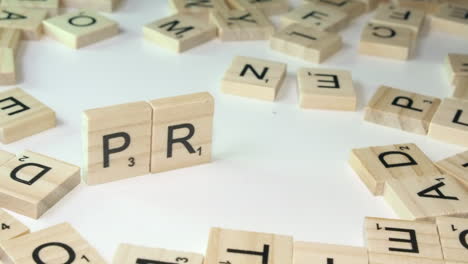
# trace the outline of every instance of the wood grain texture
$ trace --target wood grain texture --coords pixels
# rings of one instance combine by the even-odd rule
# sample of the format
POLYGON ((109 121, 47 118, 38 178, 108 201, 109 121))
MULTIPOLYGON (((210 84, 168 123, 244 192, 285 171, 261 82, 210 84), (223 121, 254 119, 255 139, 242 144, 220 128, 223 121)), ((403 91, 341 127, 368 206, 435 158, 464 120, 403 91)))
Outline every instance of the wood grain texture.
POLYGON ((431 122, 428 135, 433 138, 444 142, 468 147, 468 101, 448 98, 445 98, 435 114, 431 122))
POLYGON ((398 60, 408 60, 411 55, 412 47, 414 40, 413 31, 407 28, 395 26, 391 26, 384 24, 372 22, 366 25, 362 33, 359 48, 359 54, 398 60))
POLYGON ((440 239, 445 260, 453 262, 465 262, 468 258, 468 245, 467 247, 468 239, 468 219, 464 218, 446 217, 438 217, 436 221, 438 227, 440 239))
POLYGON ((464 185, 468 188, 468 151, 466 152, 460 153, 437 162, 436 164, 440 170, 442 170, 446 174, 450 175, 454 177, 464 185))
POLYGON ((15 155, 9 152, 2 150, 0 150, 0 166, 4 164, 10 160, 16 157, 15 155))
POLYGON ((327 263, 331 263, 330 261, 334 261, 332 263, 362 264, 368 264, 368 256, 367 249, 363 247, 357 247, 338 245, 327 244, 307 242, 300 242, 296 241, 294 244, 294 251, 293 264, 327 263))
POLYGON ((348 14, 338 10, 335 8, 327 6, 315 4, 307 4, 299 6, 286 14, 281 16, 281 21, 282 27, 285 27, 295 23, 299 23, 305 26, 309 26, 322 31, 337 32, 345 28, 349 23, 349 18, 348 14))
POLYGON ((23 8, 15 7, 2 7, 0 10, 0 27, 3 28, 17 29, 22 31, 22 35, 24 39, 33 40, 38 40, 43 36, 43 32, 42 21, 46 18, 47 14, 46 10, 32 9, 23 8))
POLYGON ((2 209, 0 209, 0 243, 26 234, 30 232, 29 228, 22 223, 11 215, 2 209))
POLYGON ((462 37, 468 37, 468 20, 465 16, 468 12, 468 3, 465 2, 464 4, 458 4, 448 3, 442 4, 439 8, 431 17, 430 24, 431 22, 431 30, 435 30, 462 37))
POLYGON ((115 264, 130 264, 139 263, 138 260, 144 260, 150 263, 162 262, 163 263, 192 264, 203 264, 203 255, 195 253, 178 251, 156 248, 152 248, 139 246, 128 244, 120 244, 114 256, 112 263, 115 264))

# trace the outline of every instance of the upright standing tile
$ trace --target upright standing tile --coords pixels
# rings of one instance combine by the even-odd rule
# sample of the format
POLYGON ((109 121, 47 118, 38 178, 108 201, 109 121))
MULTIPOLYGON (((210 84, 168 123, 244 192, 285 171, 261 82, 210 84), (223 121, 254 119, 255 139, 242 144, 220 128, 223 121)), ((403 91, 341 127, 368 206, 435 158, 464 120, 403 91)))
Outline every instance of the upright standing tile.
POLYGON ((55 16, 58 14, 59 6, 59 0, 8 0, 4 0, 1 2, 1 6, 7 8, 14 7, 33 9, 38 9, 45 10, 49 16, 55 16))
POLYGON ((350 71, 336 70, 313 68, 301 68, 298 72, 298 77, 299 103, 301 108, 334 110, 355 111, 356 109, 356 95, 350 71))
POLYGON ((413 34, 413 38, 416 40, 424 23, 425 17, 424 11, 412 8, 403 7, 399 7, 395 5, 389 4, 384 5, 380 5, 375 14, 372 20, 372 22, 390 26, 394 26, 406 28, 412 30, 413 34))
POLYGON ((316 263, 331 264, 335 263, 340 264, 368 264, 368 256, 367 249, 363 247, 358 247, 335 245, 317 243, 305 242, 294 242, 294 251, 293 264, 305 264, 316 263))
POLYGON ((349 15, 350 19, 354 19, 360 16, 366 12, 367 6, 362 0, 307 0, 305 1, 334 8, 339 11, 343 12, 349 15))
POLYGON ((414 40, 413 31, 407 28, 395 26, 391 26, 379 23, 368 23, 365 27, 362 33, 359 48, 359 53, 364 55, 381 57, 386 58, 400 60, 408 60, 410 57, 414 40))
POLYGON ((270 20, 263 13, 263 12, 257 9, 249 9, 247 10, 214 11, 211 14, 210 20, 217 26, 219 37, 222 41, 231 41, 254 40, 268 40, 275 31, 274 27, 270 20))
POLYGON ((342 39, 338 34, 325 32, 300 24, 293 24, 286 27, 274 34, 270 40, 270 48, 288 55, 296 57, 315 63, 321 63, 339 51, 342 47, 342 39))
POLYGON ((49 129, 55 127, 56 123, 56 117, 54 111, 36 99, 19 88, 16 88, 0 93, 0 141, 5 144, 13 142, 49 129))
POLYGON ((122 0, 60 0, 64 8, 73 8, 84 9, 102 11, 107 12, 111 12, 115 10, 118 6, 121 1, 122 0))
POLYGON ((4 177, 0 184, 0 207, 4 208, 29 217, 37 219, 75 187, 80 183, 80 168, 76 166, 54 159, 50 157, 29 151, 25 151, 20 155, 4 164, 0 168, 0 177, 4 177))
POLYGON ((437 227, 435 224, 427 222, 421 222, 367 217, 365 220, 365 240, 368 248, 370 264, 392 264, 396 263, 405 264, 416 264, 420 263, 431 264, 444 264, 443 257, 437 227))
POLYGON ((468 258, 468 219, 451 217, 438 217, 436 222, 438 227, 440 239, 445 260, 452 262, 465 262, 468 258))
POLYGON ((287 72, 287 65, 282 63, 258 59, 255 58, 236 56, 223 78, 221 84, 221 88, 223 93, 240 96, 253 98, 270 101, 274 101, 279 90, 282 85, 287 72))
POLYGON ((29 233, 29 228, 12 216, 5 211, 1 209, 0 210, 0 243, 4 241, 12 239, 26 234, 29 233))
POLYGON ((15 55, 17 51, 21 37, 21 31, 17 29, 0 29, 0 85, 11 85, 16 84, 17 80, 16 65, 15 59, 15 55))
POLYGON ((0 166, 4 164, 10 160, 16 157, 15 156, 15 155, 6 151, 2 150, 0 150, 0 166))
POLYGON ((468 188, 468 151, 453 156, 435 163, 438 167, 440 169, 446 174, 453 176, 468 188))
POLYGON ((452 95, 455 98, 468 100, 468 54, 457 54, 451 53, 446 57, 445 66, 448 75, 451 82, 455 87, 454 91, 452 95))
POLYGON ((447 98, 445 98, 435 114, 431 122, 428 135, 435 139, 447 142, 447 143, 456 144, 464 146, 468 146, 468 101, 447 98))
POLYGON ((374 195, 381 195, 384 193, 385 183, 392 178, 398 180, 404 177, 428 177, 440 175, 440 172, 428 157, 414 144, 402 144, 398 145, 394 145, 374 147, 370 147, 352 150, 349 162, 350 165, 374 195))
POLYGON ((447 1, 448 0, 396 0, 396 4, 401 7, 408 8, 415 8, 425 12, 432 13, 436 11, 440 5, 447 1))
POLYGON ((154 100, 150 101, 153 111, 152 129, 151 172, 158 172, 193 166, 210 162, 211 158, 212 135, 214 111, 214 99, 210 94, 205 92, 154 100))
POLYGON ((454 35, 464 37, 468 37, 468 4, 457 4, 447 3, 440 6, 437 12, 434 13, 431 18, 431 29, 448 33, 454 35))
POLYGON ((380 125, 398 129, 409 132, 425 135, 428 133, 429 125, 437 110, 440 104, 440 99, 397 89, 385 86, 381 86, 374 95, 365 110, 365 120, 380 125))
POLYGON ((172 16, 158 20, 147 25, 143 28, 144 36, 147 39, 163 47, 176 52, 182 52, 202 44, 217 37, 217 30, 215 26, 193 16, 181 14, 172 16))
POLYGON ((195 253, 177 251, 155 248, 151 248, 126 244, 121 244, 118 248, 114 256, 112 263, 115 264, 143 263, 160 263, 183 264, 203 264, 203 255, 195 253))
POLYGON ((347 14, 336 9, 328 6, 313 4, 306 4, 296 8, 288 13, 281 16, 282 27, 288 26, 295 23, 300 23, 306 26, 310 26, 316 29, 323 31, 337 32, 345 27, 349 24, 349 18, 347 14))
POLYGON ((88 110, 83 112, 83 129, 82 134, 83 138, 85 162, 83 169, 83 178, 86 183, 90 185, 100 184, 150 173, 151 138, 152 110, 150 104, 143 102, 132 103, 88 110))
POLYGON ((69 224, 64 223, 11 240, 7 241, 1 243, 1 247, 5 252, 9 260, 18 264, 43 263, 82 263, 101 264, 106 262, 92 246, 69 224))
POLYGON ((23 38, 33 40, 39 40, 42 36, 43 33, 42 22, 46 17, 47 13, 45 10, 34 9, 30 9, 14 7, 10 7, 6 8, 5 7, 0 9, 0 27, 3 28, 17 29, 22 31, 23 35, 23 38))
POLYGON ((289 0, 266 0, 268 1, 262 0, 225 0, 235 9, 259 9, 265 14, 269 16, 279 15, 288 12, 289 8, 289 0))
POLYGON ((246 263, 259 264, 272 264, 276 263, 287 264, 292 264, 293 254, 293 238, 289 236, 277 235, 273 234, 239 231, 217 228, 212 228, 210 232, 209 240, 205 257, 205 264, 217 264, 221 263, 242 264, 246 263))
POLYGON ((216 10, 224 11, 228 11, 230 9, 227 5, 224 0, 168 0, 171 6, 177 13, 182 14, 189 14, 197 16, 208 17, 209 13, 216 10))
POLYGON ((397 180, 391 179, 387 181, 384 193, 384 198, 389 204, 400 218, 410 220, 433 220, 438 216, 468 216, 468 191, 457 181, 451 176, 441 174, 436 176, 428 177, 404 177, 397 180))

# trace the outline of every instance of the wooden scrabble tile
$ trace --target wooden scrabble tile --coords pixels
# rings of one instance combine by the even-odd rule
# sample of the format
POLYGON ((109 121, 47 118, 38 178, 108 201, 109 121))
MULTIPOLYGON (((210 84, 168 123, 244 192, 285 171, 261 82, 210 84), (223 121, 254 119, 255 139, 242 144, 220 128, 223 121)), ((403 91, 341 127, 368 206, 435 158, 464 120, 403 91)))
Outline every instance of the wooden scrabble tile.
POLYGON ((1 209, 0 210, 0 242, 1 242, 15 238, 26 234, 29 233, 29 228, 12 216, 5 211, 1 209))
POLYGON ((33 40, 39 40, 42 36, 43 33, 42 22, 46 17, 47 13, 45 10, 34 9, 30 9, 14 7, 4 7, 0 9, 0 28, 18 29, 22 31, 23 38, 33 40))
POLYGON ((468 216, 468 192, 463 185, 462 185, 451 176, 439 174, 441 175, 426 177, 404 177, 397 180, 391 179, 387 181, 384 193, 384 197, 387 202, 393 209, 400 218, 410 220, 433 220, 438 216, 468 216))
POLYGON ((10 160, 16 157, 15 155, 6 151, 2 150, 0 150, 0 166, 4 164, 10 160))
POLYGON ((253 98, 270 101, 274 101, 278 91, 282 85, 287 73, 287 65, 283 63, 258 59, 255 58, 236 56, 223 78, 221 84, 221 89, 223 93, 240 96, 253 98))
POLYGON ((209 13, 215 10, 226 11, 230 9, 227 5, 224 0, 169 0, 170 5, 177 13, 182 14, 189 14, 199 16, 208 17, 209 13))
POLYGON ((63 223, 11 240, 7 241, 1 243, 1 247, 5 252, 9 260, 18 264, 41 263, 92 263, 90 264, 107 263, 92 246, 68 223, 63 223))
POLYGON ((193 166, 210 162, 211 160, 211 150, 214 109, 214 98, 208 93, 204 92, 149 101, 153 109, 152 132, 151 172, 158 172, 193 166))
POLYGON ((250 9, 260 9, 265 15, 270 16, 279 15, 288 12, 289 8, 289 0, 227 0, 228 4, 234 8, 232 9, 239 9, 243 10, 250 9))
POLYGON ((365 222, 365 239, 369 254, 369 264, 375 264, 379 263, 386 264, 398 263, 401 264, 444 264, 437 227, 435 224, 428 222, 423 222, 387 219, 366 217, 365 222))
POLYGON ((350 71, 313 68, 300 68, 297 76, 299 95, 299 103, 301 108, 335 110, 352 111, 356 111, 356 95, 350 71))
POLYGON ((21 37, 21 31, 16 29, 0 29, 0 85, 12 85, 16 84, 17 80, 15 56, 21 37))
POLYGON ((307 242, 294 242, 294 252, 293 263, 296 264, 325 263, 331 264, 335 263, 362 264, 368 264, 368 256, 367 249, 363 247, 358 247, 335 245, 317 243, 307 242))
POLYGON ((4 177, 0 184, 0 207, 7 209, 32 218, 37 219, 69 192, 80 183, 80 168, 76 166, 54 159, 50 157, 29 151, 26 151, 1 166, 0 167, 0 177, 4 177))
POLYGON ((447 3, 440 6, 438 10, 431 17, 431 29, 445 32, 450 34, 464 37, 468 37, 468 4, 457 4, 447 3))
POLYGON ((310 62, 317 63, 321 63, 339 51, 342 47, 342 37, 335 33, 322 32, 316 29, 298 24, 293 24, 286 27, 274 34, 270 40, 270 48, 285 54, 303 59, 310 62))
POLYGON ((373 194, 378 196, 383 195, 386 182, 391 179, 399 180, 404 177, 428 177, 440 175, 440 172, 428 157, 414 144, 403 144, 399 145, 393 145, 352 149, 349 162, 350 165, 373 194))
POLYGON ((182 264, 203 264, 203 255, 195 253, 177 251, 155 248, 151 248, 126 244, 121 244, 118 248, 114 256, 112 263, 115 264, 143 263, 159 263, 182 264))
POLYGON ((387 4, 383 5, 380 5, 375 14, 371 22, 386 25, 392 27, 394 26, 406 28, 412 30, 413 34, 412 35, 415 40, 418 38, 421 29, 424 23, 425 17, 425 12, 418 9, 405 7, 399 7, 395 5, 391 4, 387 4))
POLYGON ((109 38, 118 34, 119 32, 118 24, 115 22, 93 11, 86 10, 88 11, 82 11, 66 14, 48 19, 44 21, 44 25, 45 33, 50 37, 72 48, 77 49, 84 47, 109 38))
POLYGON ((82 132, 84 148, 85 163, 83 169, 83 180, 89 185, 94 185, 147 174, 150 172, 152 109, 148 102, 138 102, 125 104, 87 110, 83 112, 83 128, 82 132))
POLYGON ((384 2, 381 0, 358 0, 364 3, 366 7, 366 11, 370 11, 374 10, 378 7, 381 2, 384 2))
POLYGON ((58 14, 59 8, 59 0, 4 0, 1 2, 1 6, 4 7, 8 8, 13 7, 18 8, 36 9, 45 10, 49 16, 55 16, 58 14))
POLYGON ((344 13, 348 14, 350 19, 354 19, 362 15, 366 12, 367 6, 367 5, 364 1, 360 0, 304 0, 307 2, 313 3, 330 7, 334 8, 344 13))
POLYGON ((425 12, 432 13, 436 11, 440 7, 438 6, 442 4, 447 1, 445 0, 396 0, 396 4, 401 7, 406 8, 415 8, 425 12))
POLYGON ((300 23, 305 26, 310 26, 316 29, 323 31, 336 32, 346 27, 349 23, 349 18, 347 14, 343 12, 339 11, 334 8, 328 6, 313 4, 306 4, 296 8, 288 13, 281 16, 281 22, 283 27, 285 27, 295 23, 300 23))
POLYGON ((468 258, 468 219, 452 217, 438 217, 436 220, 443 252, 445 261, 460 262, 465 262, 468 258))
POLYGON ((368 104, 365 110, 365 120, 377 124, 388 127, 395 128, 405 131, 420 134, 426 135, 428 132, 429 125, 434 115, 440 104, 440 99, 397 89, 385 86, 381 86, 374 95, 368 104))
POLYGON ((454 177, 467 187, 468 187, 468 152, 463 152, 440 161, 435 164, 446 174, 454 177))
POLYGON ((56 123, 56 117, 54 111, 36 99, 19 88, 15 88, 0 93, 0 141, 5 144, 10 143, 55 127, 56 123))
POLYGON ((16 29, 0 28, 0 49, 12 49, 16 54, 21 38, 21 31, 16 29))
POLYGON ((292 264, 293 254, 293 238, 289 236, 278 235, 273 234, 239 231, 217 228, 212 228, 210 232, 209 240, 204 264, 217 264, 222 263, 241 264, 245 263, 260 264, 271 264, 275 263, 288 264, 292 264))
POLYGON ((263 14, 263 12, 257 9, 249 9, 246 10, 213 11, 210 16, 210 20, 217 26, 218 30, 219 38, 223 41, 259 40, 268 40, 275 31, 275 29, 268 17, 263 14))
POLYGON ((118 6, 121 1, 122 0, 60 0, 60 3, 61 1, 63 7, 68 8, 73 8, 84 9, 102 11, 107 12, 111 12, 115 10, 118 6))
POLYGON ((167 49, 177 52, 182 52, 202 44, 217 37, 217 27, 191 15, 180 14, 158 20, 147 25, 143 28, 144 36, 147 39, 167 49))
POLYGON ((455 88, 452 97, 462 99, 468 99, 468 54, 457 54, 451 53, 446 57, 445 64, 445 68, 451 82, 455 88))
POLYGON ((447 98, 445 98, 435 114, 431 122, 428 135, 433 138, 439 140, 452 144, 456 144, 464 146, 468 146, 468 101, 447 98))
POLYGON ((386 58, 400 60, 408 60, 411 54, 412 46, 414 39, 412 30, 402 27, 393 26, 377 23, 368 23, 365 27, 362 33, 359 48, 359 53, 364 55, 381 57, 386 58))

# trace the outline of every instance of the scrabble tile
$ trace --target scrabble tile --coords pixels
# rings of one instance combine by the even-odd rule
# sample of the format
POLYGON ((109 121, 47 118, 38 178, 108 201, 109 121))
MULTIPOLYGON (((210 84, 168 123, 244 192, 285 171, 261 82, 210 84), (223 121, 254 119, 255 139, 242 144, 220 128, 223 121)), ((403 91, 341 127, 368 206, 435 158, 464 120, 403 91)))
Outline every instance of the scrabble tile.
POLYGON ((112 37, 119 33, 119 29, 117 23, 95 12, 87 10, 88 11, 82 11, 66 14, 48 19, 44 21, 44 28, 47 35, 52 38, 74 49, 78 49, 112 37))
POLYGON ((19 88, 15 88, 0 93, 0 141, 5 144, 11 143, 44 131, 56 126, 56 119, 55 112, 47 106, 40 102, 36 99, 19 88))
POLYGON ((393 27, 393 26, 406 28, 411 30, 413 33, 412 35, 415 40, 418 38, 421 29, 424 23, 425 17, 425 12, 418 9, 403 7, 399 7, 395 5, 391 4, 387 4, 383 5, 380 5, 375 14, 371 22, 393 27))
POLYGON ((202 44, 216 38, 217 34, 217 30, 215 26, 207 23, 200 19, 189 15, 180 14, 182 15, 176 15, 161 19, 146 25, 143 29, 145 39, 149 40, 158 45, 175 52, 182 52, 202 44))
POLYGON ((468 187, 468 152, 463 152, 440 161, 436 163, 439 169, 446 174, 454 177, 467 187, 468 187))
POLYGON ((249 9, 247 10, 214 11, 211 14, 210 19, 217 27, 220 40, 225 41, 259 40, 268 40, 275 31, 274 27, 270 20, 263 13, 263 12, 257 9, 249 9))
POLYGON ((153 173, 198 165, 211 162, 211 150, 214 109, 214 98, 208 93, 204 92, 161 99, 152 100, 150 103, 153 109, 152 130, 151 169, 153 173))
POLYGON ((293 254, 293 238, 289 236, 262 233, 239 231, 217 228, 211 228, 204 264, 217 264, 222 263, 241 264, 245 263, 260 264, 271 264, 275 263, 288 264, 292 264, 293 254))
POLYGON ((361 0, 304 0, 307 2, 313 3, 330 7, 334 8, 337 10, 345 13, 348 14, 350 19, 354 19, 364 14, 367 8, 367 4, 361 0))
POLYGON ((233 9, 239 9, 243 10, 248 9, 259 9, 266 15, 270 16, 279 15, 288 12, 289 8, 289 0, 266 0, 268 1, 262 0, 226 0, 233 9))
POLYGON ((356 96, 352 78, 350 72, 341 70, 322 69, 316 68, 301 68, 298 72, 298 77, 299 103, 301 108, 352 111, 356 111, 356 96))
POLYGON ((7 8, 13 7, 16 8, 20 7, 18 8, 36 9, 45 10, 49 16, 55 16, 58 14, 59 8, 59 0, 8 0, 4 0, 1 2, 1 6, 7 8))
POLYGON ((452 96, 453 98, 468 100, 468 54, 457 54, 451 53, 446 57, 445 64, 445 69, 448 75, 450 80, 454 87, 454 90, 452 96))
POLYGON ((382 1, 383 0, 358 0, 364 3, 366 7, 366 11, 372 11, 376 9, 382 1))
POLYGON ((401 144, 399 145, 393 145, 353 149, 351 152, 349 163, 352 168, 373 194, 379 196, 384 193, 385 183, 392 178, 398 180, 404 177, 410 177, 414 178, 423 177, 439 176, 440 172, 428 157, 414 144, 401 144))
POLYGON ((111 12, 115 10, 118 6, 120 4, 121 0, 60 0, 60 3, 61 1, 63 7, 68 8, 88 9, 106 12, 111 12))
POLYGON ((76 186, 80 183, 80 168, 74 165, 63 162, 50 157, 29 151, 25 151, 15 158, 0 166, 0 177, 4 177, 0 184, 0 207, 7 209, 32 218, 37 219, 41 216, 76 186))
POLYGON ((335 245, 317 243, 307 242, 294 242, 294 252, 293 263, 295 264, 326 263, 331 264, 335 263, 360 264, 368 264, 368 256, 367 249, 363 247, 358 247, 335 245))
POLYGON ((381 86, 376 92, 368 104, 365 110, 365 120, 369 122, 384 126, 398 129, 409 132, 425 135, 428 131, 429 125, 434 115, 440 104, 440 99, 397 89, 385 86, 381 86))
POLYGON ((10 160, 16 157, 15 155, 6 151, 2 150, 0 150, 0 166, 4 164, 10 160))
POLYGON ((0 243, 2 248, 6 253, 8 259, 18 264, 41 263, 92 263, 90 264, 107 263, 92 246, 68 223, 63 223, 11 240, 0 243))
POLYGON ((384 193, 384 198, 400 218, 410 220, 427 220, 432 221, 438 216, 468 216, 468 190, 451 176, 441 174, 436 176, 426 177, 404 177, 397 180, 391 179, 387 181, 384 193))
POLYGON ((431 122, 428 135, 433 138, 442 141, 453 144, 456 144, 464 146, 468 146, 468 101, 447 98, 445 98, 435 114, 431 122))
POLYGON ((142 101, 138 102, 125 104, 87 110, 83 112, 83 128, 82 132, 84 148, 85 163, 83 169, 83 180, 89 185, 95 185, 137 176, 148 174, 150 171, 152 108, 148 103, 142 101))
POLYGON ((16 54, 21 38, 21 31, 16 29, 0 28, 0 49, 12 49, 16 54))
POLYGON ((465 262, 468 258, 468 219, 451 217, 437 217, 436 222, 438 227, 440 239, 445 261, 461 262, 465 262))
POLYGON ((159 263, 182 264, 203 264, 203 255, 197 254, 198 253, 183 252, 170 250, 155 248, 151 248, 127 244, 120 244, 114 256, 112 263, 115 264, 143 263, 159 263))
POLYGON ((464 37, 468 37, 468 4, 457 4, 447 3, 440 6, 438 10, 432 15, 431 20, 431 29, 448 33, 454 35, 464 37))
POLYGON ((377 23, 368 23, 365 27, 362 33, 359 48, 359 53, 363 55, 382 57, 384 58, 400 60, 408 60, 410 57, 412 48, 412 44, 414 40, 412 30, 402 27, 393 26, 377 23))
POLYGON ((15 29, 21 30, 24 39, 34 40, 38 40, 42 37, 43 33, 42 21, 46 18, 47 13, 45 10, 35 9, 31 9, 12 7, 4 8, 0 8, 0 28, 4 28, 15 29))
POLYGON ((414 8, 430 13, 436 12, 439 6, 440 5, 447 1, 445 0, 396 0, 396 4, 401 7, 414 8))
POLYGON ((0 210, 0 243, 4 241, 12 239, 26 234, 29 233, 29 228, 25 226, 25 225, 5 211, 1 209, 0 210))
POLYGON ((177 13, 182 14, 189 14, 199 16, 208 17, 209 13, 215 10, 226 11, 230 9, 227 5, 224 0, 169 0, 170 5, 177 13))
POLYGON ((341 49, 343 45, 341 36, 335 33, 322 32, 316 29, 298 24, 293 24, 286 27, 274 34, 270 40, 270 48, 276 51, 314 63, 321 63, 335 54, 341 49))
POLYGON ((347 14, 343 12, 339 11, 334 8, 328 6, 313 4, 306 4, 296 8, 290 12, 281 16, 281 22, 283 27, 288 26, 295 23, 300 23, 305 26, 310 26, 316 29, 323 31, 336 32, 346 27, 349 23, 349 18, 347 14))
POLYGON ((221 86, 222 93, 270 101, 274 101, 279 90, 282 85, 287 72, 287 64, 248 57, 236 56, 222 79, 221 86))
POLYGON ((369 254, 369 264, 376 264, 378 263, 385 264, 399 263, 400 264, 444 264, 437 228, 435 224, 429 222, 425 222, 398 220, 366 217, 365 222, 365 239, 369 254))
POLYGON ((21 37, 21 31, 16 29, 0 29, 0 85, 13 85, 17 83, 17 79, 15 56, 21 37))

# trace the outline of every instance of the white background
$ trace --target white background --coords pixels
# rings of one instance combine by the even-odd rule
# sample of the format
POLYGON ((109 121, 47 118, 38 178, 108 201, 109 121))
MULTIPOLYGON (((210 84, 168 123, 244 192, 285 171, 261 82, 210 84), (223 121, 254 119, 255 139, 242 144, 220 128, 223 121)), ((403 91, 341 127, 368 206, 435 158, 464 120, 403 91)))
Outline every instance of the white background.
POLYGON ((35 231, 65 221, 72 223, 109 262, 120 242, 204 253, 209 229, 213 226, 294 235, 294 239, 363 246, 363 220, 364 216, 396 217, 382 198, 373 197, 346 163, 352 148, 402 143, 416 143, 434 161, 464 150, 459 147, 435 141, 428 137, 416 135, 364 122, 362 109, 380 84, 439 97, 448 97, 452 90, 442 69, 444 57, 450 52, 468 52, 467 40, 425 29, 412 60, 402 62, 357 55, 360 32, 371 15, 360 17, 341 33, 345 44, 343 50, 320 66, 269 50, 267 41, 221 43, 215 40, 180 55, 169 52, 144 40, 141 33, 143 25, 170 14, 171 10, 165 0, 135 0, 124 2, 117 12, 107 15, 120 22, 122 31, 119 36, 76 51, 48 38, 38 42, 24 42, 19 58, 22 80, 19 86, 55 110, 59 121, 57 128, 2 147, 15 153, 28 149, 76 164, 82 164, 81 139, 81 112, 86 109, 140 100, 147 100, 203 91, 210 91, 216 99, 213 163, 206 165, 140 177, 93 187, 79 186, 37 221, 14 214, 35 231), (326 67, 351 70, 359 96, 359 112, 343 112, 302 110, 298 107, 295 74, 299 67, 326 67), (289 74, 276 102, 266 102, 220 94, 220 80, 235 55, 253 56, 287 63, 289 74))

